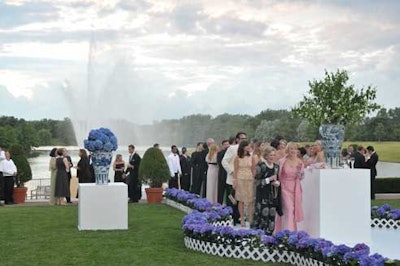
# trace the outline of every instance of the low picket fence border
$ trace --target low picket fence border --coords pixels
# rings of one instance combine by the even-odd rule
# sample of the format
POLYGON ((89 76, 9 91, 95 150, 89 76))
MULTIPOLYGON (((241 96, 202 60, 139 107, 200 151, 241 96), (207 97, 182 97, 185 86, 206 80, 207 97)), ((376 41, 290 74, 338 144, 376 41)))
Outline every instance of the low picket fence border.
MULTIPOLYGON (((185 247, 189 249, 207 254, 223 257, 232 258, 236 258, 267 262, 285 263, 289 263, 293 265, 304 266, 329 266, 329 264, 310 258, 304 256, 298 253, 290 251, 267 248, 252 248, 247 246, 235 245, 229 245, 209 242, 185 236, 184 241, 185 247)), ((180 210, 188 214, 194 210, 180 203, 169 199, 165 199, 165 203, 170 206, 180 210)), ((213 223, 214 226, 231 226, 233 221, 218 221, 213 223)))

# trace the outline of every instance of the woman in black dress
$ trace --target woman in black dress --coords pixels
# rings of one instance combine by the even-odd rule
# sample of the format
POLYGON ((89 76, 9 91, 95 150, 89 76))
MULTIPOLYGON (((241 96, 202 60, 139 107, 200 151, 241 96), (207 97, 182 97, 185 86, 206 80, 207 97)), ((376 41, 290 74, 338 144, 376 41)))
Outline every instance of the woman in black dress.
POLYGON ((85 149, 80 149, 79 151, 79 155, 80 159, 77 165, 77 176, 80 184, 81 183, 90 183, 92 178, 91 175, 89 160, 87 153, 85 149))
MULTIPOLYGON (((92 174, 90 168, 90 164, 89 159, 87 153, 85 149, 80 149, 79 151, 79 155, 80 159, 77 165, 77 174, 78 182, 81 183, 91 183, 92 179, 92 174)), ((76 198, 78 198, 79 192, 78 190, 77 193, 76 198)))
POLYGON ((56 205, 64 205, 66 204, 62 202, 62 199, 66 197, 70 197, 70 194, 68 182, 68 175, 70 164, 67 158, 66 159, 67 152, 65 148, 59 148, 57 151, 56 166, 57 170, 56 177, 55 191, 56 205))
POLYGON ((201 191, 202 183, 202 166, 205 162, 205 158, 202 157, 203 145, 203 143, 199 142, 196 147, 196 151, 192 153, 192 158, 191 156, 190 164, 192 168, 192 175, 191 186, 190 191, 195 194, 200 195, 201 191))
POLYGON ((124 181, 123 174, 125 170, 125 163, 122 158, 122 155, 117 153, 116 158, 113 164, 113 169, 115 173, 114 178, 114 182, 122 182, 124 181))
POLYGON ((275 148, 268 146, 262 151, 261 158, 256 167, 255 182, 256 195, 254 213, 254 218, 251 227, 255 229, 263 229, 267 235, 272 235, 275 227, 275 220, 276 214, 282 216, 281 195, 281 191, 278 174, 279 172, 279 166, 275 164, 276 152, 275 148))

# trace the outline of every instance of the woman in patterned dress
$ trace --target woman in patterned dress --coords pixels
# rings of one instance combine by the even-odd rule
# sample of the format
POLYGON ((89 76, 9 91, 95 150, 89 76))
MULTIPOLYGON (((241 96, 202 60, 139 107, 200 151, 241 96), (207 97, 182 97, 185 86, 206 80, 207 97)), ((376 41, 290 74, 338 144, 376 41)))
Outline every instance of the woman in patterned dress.
POLYGON ((234 166, 233 187, 235 190, 235 197, 238 202, 238 207, 240 216, 241 226, 244 227, 245 225, 245 217, 244 208, 247 204, 249 222, 252 223, 253 215, 253 203, 254 191, 253 187, 254 181, 252 171, 252 166, 251 147, 248 141, 242 141, 239 145, 237 155, 234 160, 234 166))
POLYGON ((264 230, 267 235, 272 235, 275 227, 275 222, 276 214, 282 215, 281 194, 280 184, 278 175, 279 171, 279 166, 275 163, 276 157, 276 149, 268 145, 262 152, 260 160, 257 164, 256 168, 255 181, 256 194, 255 205, 255 210, 252 228, 264 230))

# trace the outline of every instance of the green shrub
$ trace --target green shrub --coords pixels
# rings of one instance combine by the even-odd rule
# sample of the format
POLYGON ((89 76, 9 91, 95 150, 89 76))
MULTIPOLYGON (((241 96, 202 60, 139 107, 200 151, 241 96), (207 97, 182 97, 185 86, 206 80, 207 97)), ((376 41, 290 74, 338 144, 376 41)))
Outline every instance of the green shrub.
POLYGON ((17 168, 16 185, 18 187, 24 186, 24 183, 27 182, 32 179, 32 173, 31 168, 24 151, 23 147, 19 145, 15 145, 17 146, 12 146, 10 149, 10 153, 11 157, 15 164, 17 168))
POLYGON ((168 181, 170 177, 170 173, 168 165, 166 160, 161 150, 160 149, 151 147, 151 148, 147 149, 140 163, 139 170, 139 178, 141 182, 148 185, 153 188, 161 187, 163 183, 168 181))
POLYGON ((400 178, 377 178, 375 183, 375 187, 376 193, 400 193, 400 178))

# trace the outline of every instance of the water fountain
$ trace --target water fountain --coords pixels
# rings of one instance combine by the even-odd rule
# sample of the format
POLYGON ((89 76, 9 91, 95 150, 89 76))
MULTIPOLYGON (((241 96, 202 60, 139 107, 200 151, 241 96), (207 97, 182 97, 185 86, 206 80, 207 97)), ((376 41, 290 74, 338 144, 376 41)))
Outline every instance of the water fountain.
POLYGON ((70 117, 73 124, 78 147, 83 147, 83 141, 87 136, 88 132, 93 128, 108 127, 118 136, 119 144, 122 145, 139 142, 139 126, 133 123, 133 113, 137 115, 140 111, 139 105, 134 105, 135 94, 138 90, 137 85, 134 79, 135 75, 132 70, 130 57, 125 55, 123 57, 115 56, 118 50, 99 48, 96 40, 95 33, 92 31, 89 47, 86 86, 73 85, 68 81, 64 82, 64 91, 70 110, 70 117))

